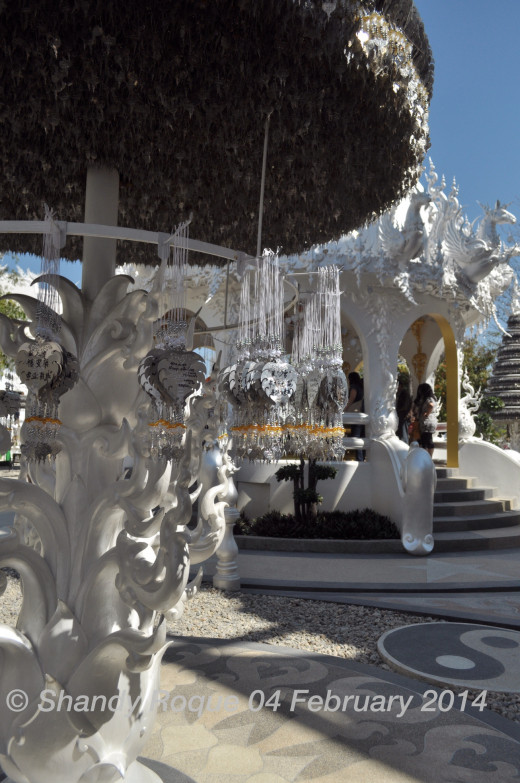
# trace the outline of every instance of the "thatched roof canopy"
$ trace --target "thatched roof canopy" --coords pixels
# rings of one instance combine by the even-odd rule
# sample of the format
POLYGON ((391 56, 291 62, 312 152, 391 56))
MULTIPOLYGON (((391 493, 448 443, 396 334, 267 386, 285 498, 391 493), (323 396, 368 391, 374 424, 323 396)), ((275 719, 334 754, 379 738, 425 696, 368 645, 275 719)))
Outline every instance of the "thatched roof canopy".
MULTIPOLYGON (((411 0, 339 0, 329 17, 321 0, 104 0, 20 0, 10 3, 0 2, 0 219, 42 219, 44 200, 55 210, 58 220, 83 221, 86 170, 89 165, 117 167, 121 177, 120 225, 166 231, 192 214, 191 237, 254 253, 265 120, 271 114, 266 184, 263 246, 281 247, 286 254, 341 235, 381 212, 415 182, 428 140, 423 114, 432 86, 432 57, 422 24, 411 0), (374 10, 403 31, 412 46, 412 71, 398 51, 379 56, 377 46, 357 35, 374 10)), ((79 249, 68 242, 66 252, 77 258, 79 249)), ((16 247, 29 250, 27 238, 16 247)), ((4 250, 13 241, 3 237, 4 250)))

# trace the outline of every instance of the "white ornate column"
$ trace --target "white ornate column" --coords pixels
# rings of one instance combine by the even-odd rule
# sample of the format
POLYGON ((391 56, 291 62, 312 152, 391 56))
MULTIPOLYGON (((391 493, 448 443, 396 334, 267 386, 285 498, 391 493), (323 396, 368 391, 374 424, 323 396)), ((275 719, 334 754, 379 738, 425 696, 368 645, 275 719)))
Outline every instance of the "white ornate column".
MULTIPOLYGON (((0 764, 14 783, 79 783, 90 781, 138 783, 160 783, 160 777, 137 761, 154 724, 162 654, 167 647, 165 614, 180 615, 187 593, 191 547, 198 544, 197 562, 212 555, 223 537, 225 504, 217 499, 228 494, 226 475, 206 496, 206 518, 194 531, 188 529, 193 501, 189 491, 200 469, 192 444, 201 441, 208 406, 215 404, 202 395, 193 400, 186 425, 188 433, 180 464, 150 456, 149 400, 138 383, 138 366, 151 349, 151 325, 157 314, 154 297, 141 290, 126 292, 132 279, 121 275, 107 281, 93 301, 64 278, 59 286, 63 309, 60 340, 77 358, 80 378, 62 397, 55 467, 47 460, 29 462, 28 471, 31 483, 10 479, 0 479, 0 509, 11 509, 23 516, 28 537, 19 528, 0 538, 0 566, 9 565, 20 572, 24 600, 16 629, 0 625, 0 702, 3 706, 0 718, 0 764), (122 460, 130 454, 134 462, 131 477, 126 478, 122 460), (25 695, 9 709, 8 695, 16 688, 25 695)), ((0 343, 13 356, 28 337, 4 316, 0 320, 0 343)), ((31 320, 37 315, 38 301, 26 296, 16 296, 31 320)), ((6 583, 0 574, 0 593, 6 583)))

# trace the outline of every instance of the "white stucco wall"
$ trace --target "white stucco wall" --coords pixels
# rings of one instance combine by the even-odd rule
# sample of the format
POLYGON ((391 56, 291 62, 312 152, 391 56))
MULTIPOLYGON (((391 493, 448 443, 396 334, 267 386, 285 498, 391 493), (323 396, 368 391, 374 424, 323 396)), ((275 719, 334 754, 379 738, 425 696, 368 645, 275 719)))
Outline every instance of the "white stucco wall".
MULTIPOLYGON (((243 510, 251 518, 262 515, 274 509, 284 513, 294 513, 292 482, 277 482, 274 473, 283 465, 290 464, 289 460, 260 465, 249 463, 243 465, 235 477, 238 494, 237 508, 243 510)), ((324 499, 320 509, 326 511, 339 510, 346 511, 371 507, 373 500, 372 493, 373 487, 371 463, 353 462, 328 463, 336 467, 338 472, 335 478, 318 482, 317 489, 324 499)))

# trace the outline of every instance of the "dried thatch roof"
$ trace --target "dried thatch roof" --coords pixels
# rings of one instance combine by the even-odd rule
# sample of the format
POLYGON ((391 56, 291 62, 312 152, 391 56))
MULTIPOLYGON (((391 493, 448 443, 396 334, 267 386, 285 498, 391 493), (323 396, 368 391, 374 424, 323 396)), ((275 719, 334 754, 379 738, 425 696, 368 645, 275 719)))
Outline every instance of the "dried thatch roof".
MULTIPOLYGON (((320 0, 87 0, 21 0, 0 4, 0 219, 41 219, 45 200, 61 220, 82 221, 87 165, 116 166, 121 176, 120 225, 166 231, 193 213, 192 237, 254 253, 264 129, 266 116, 271 113, 263 245, 293 252, 348 231, 386 208, 414 182, 428 137, 407 104, 405 81, 396 63, 381 65, 366 59, 357 36, 360 4, 354 0, 340 0, 329 19, 320 0)), ((365 0, 364 9, 379 11, 405 31, 413 46, 413 62, 428 92, 432 83, 432 57, 421 22, 411 0, 365 0)), ((79 248, 69 243, 65 252, 77 258, 79 248)), ((31 248, 24 239, 19 250, 31 248)))

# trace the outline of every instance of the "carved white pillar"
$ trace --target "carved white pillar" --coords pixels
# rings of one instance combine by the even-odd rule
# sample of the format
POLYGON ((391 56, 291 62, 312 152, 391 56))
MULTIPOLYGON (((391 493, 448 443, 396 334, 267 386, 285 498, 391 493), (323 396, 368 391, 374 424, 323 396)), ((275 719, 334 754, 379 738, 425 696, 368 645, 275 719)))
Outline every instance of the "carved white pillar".
MULTIPOLYGON (((118 216, 119 192, 119 174, 116 169, 98 168, 90 167, 87 172, 85 207, 85 223, 117 226, 118 216)), ((85 237, 83 248, 82 291, 90 301, 93 301, 103 286, 115 274, 116 246, 116 240, 91 237, 85 237)))
MULTIPOLYGON (((215 407, 210 393, 192 397, 184 452, 178 465, 150 457, 150 410, 138 380, 138 367, 151 348, 151 326, 157 315, 156 299, 142 290, 127 291, 130 279, 123 275, 110 278, 93 301, 64 278, 59 283, 63 306, 62 335, 79 363, 79 379, 62 396, 55 468, 46 461, 31 461, 26 468, 31 481, 0 478, 0 511, 10 510, 23 515, 30 533, 22 540, 18 528, 0 536, 0 565, 17 568, 23 587, 23 605, 15 629, 0 624, 0 764, 10 783, 161 783, 161 778, 137 760, 151 733, 158 702, 161 659, 167 646, 165 613, 178 613, 192 589, 188 584, 191 544, 200 546, 194 553, 196 563, 212 556, 222 540, 225 525, 224 504, 229 489, 226 475, 205 494, 203 522, 192 532, 188 527, 193 502, 189 490, 197 476, 200 464, 191 443, 200 443, 209 408, 215 407), (122 461, 132 455, 133 472, 125 479, 122 461), (8 701, 11 692, 21 698, 8 701), (81 711, 81 724, 73 717, 81 711)), ((15 322, 4 323, 0 341, 16 352, 28 339, 15 322)), ((28 316, 37 313, 38 301, 27 296, 21 298, 28 316)), ((0 595, 6 587, 0 572, 0 595)))

